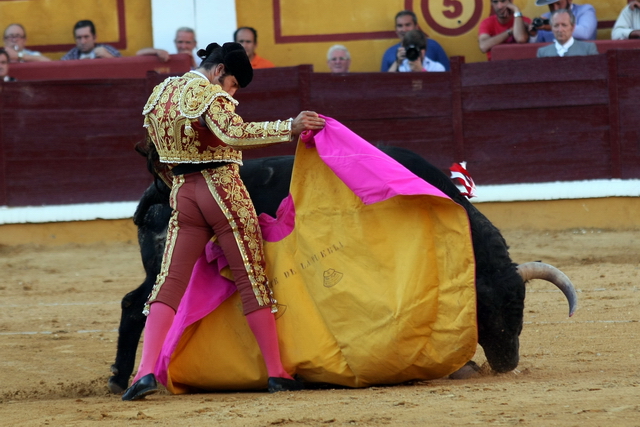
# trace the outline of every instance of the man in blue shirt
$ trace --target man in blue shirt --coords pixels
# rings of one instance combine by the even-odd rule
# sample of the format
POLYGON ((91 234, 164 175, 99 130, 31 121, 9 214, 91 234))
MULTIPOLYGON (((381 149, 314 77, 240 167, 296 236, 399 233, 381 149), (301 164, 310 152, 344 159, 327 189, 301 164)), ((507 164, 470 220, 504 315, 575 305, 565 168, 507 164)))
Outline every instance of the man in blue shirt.
MULTIPOLYGON (((586 4, 579 5, 572 4, 572 0, 536 0, 536 6, 549 6, 549 12, 543 14, 541 18, 549 19, 552 12, 562 9, 570 10, 575 17, 575 28, 573 34, 573 38, 577 40, 595 40, 597 35, 597 21, 595 9, 592 5, 586 4)), ((554 36, 550 25, 545 25, 538 28, 531 27, 530 34, 532 37, 531 42, 554 42, 554 36), (537 29, 537 35, 534 33, 537 29)))
MULTIPOLYGON (((390 47, 383 56, 381 67, 380 71, 385 72, 390 71, 391 66, 397 61, 400 63, 405 59, 403 49, 398 51, 402 44, 402 40, 405 34, 409 31, 419 29, 417 22, 417 17, 413 11, 405 10, 398 13, 395 18, 396 26, 396 33, 399 37, 400 43, 390 47)), ((435 40, 428 38, 426 55, 430 60, 441 63, 445 68, 446 72, 450 70, 450 62, 448 57, 444 50, 435 40)))

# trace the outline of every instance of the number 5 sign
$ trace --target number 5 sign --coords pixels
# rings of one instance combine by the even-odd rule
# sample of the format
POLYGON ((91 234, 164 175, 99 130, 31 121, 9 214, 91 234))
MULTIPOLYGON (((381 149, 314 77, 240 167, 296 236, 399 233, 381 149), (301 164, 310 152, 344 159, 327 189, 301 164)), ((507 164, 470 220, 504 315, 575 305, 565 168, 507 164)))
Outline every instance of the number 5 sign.
POLYGON ((483 0, 421 0, 421 7, 423 16, 429 27, 438 33, 447 36, 459 36, 473 29, 479 22, 482 14, 483 4, 483 0))

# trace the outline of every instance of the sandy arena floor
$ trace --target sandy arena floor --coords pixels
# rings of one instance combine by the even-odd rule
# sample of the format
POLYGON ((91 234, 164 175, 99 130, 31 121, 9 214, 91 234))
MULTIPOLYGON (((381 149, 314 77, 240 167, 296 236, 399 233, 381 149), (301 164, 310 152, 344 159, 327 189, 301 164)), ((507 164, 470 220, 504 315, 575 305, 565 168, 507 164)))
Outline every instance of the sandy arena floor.
MULTIPOLYGON (((563 269, 579 289, 579 309, 572 319, 567 318, 567 304, 561 293, 546 282, 532 282, 528 289, 525 312, 525 326, 521 338, 521 362, 517 371, 497 376, 489 373, 469 380, 438 380, 398 386, 350 390, 320 390, 291 393, 225 393, 173 396, 164 391, 139 402, 121 402, 120 397, 109 393, 106 386, 115 353, 120 299, 142 281, 143 273, 135 243, 52 246, 0 246, 0 426, 109 426, 113 425, 208 426, 431 425, 640 426, 640 368, 635 364, 640 352, 640 231, 569 230, 560 232, 514 231, 505 232, 515 262, 542 260, 563 269)), ((480 365, 485 361, 480 348, 475 359, 480 365)))

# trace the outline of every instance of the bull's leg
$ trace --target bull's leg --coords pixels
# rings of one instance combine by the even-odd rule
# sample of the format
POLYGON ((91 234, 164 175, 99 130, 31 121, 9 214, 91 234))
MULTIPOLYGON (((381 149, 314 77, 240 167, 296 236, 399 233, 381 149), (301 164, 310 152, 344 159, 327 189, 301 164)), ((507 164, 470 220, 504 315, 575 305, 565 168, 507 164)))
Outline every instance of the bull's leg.
POLYGON ((481 368, 477 363, 471 360, 466 363, 465 365, 455 372, 449 375, 449 379, 467 379, 472 378, 479 375, 481 368))
POLYGON ((127 294, 123 299, 121 305, 122 311, 120 324, 118 332, 117 352, 115 362, 111 367, 111 371, 114 375, 109 378, 108 386, 112 393, 121 393, 128 387, 128 383, 134 369, 136 352, 146 320, 146 316, 142 312, 147 299, 153 284, 152 280, 147 279, 139 288, 127 294))
POLYGON ((146 322, 146 317, 142 312, 160 269, 166 235, 166 229, 171 213, 167 195, 165 204, 149 204, 144 201, 153 195, 155 186, 151 185, 139 205, 147 207, 143 209, 139 208, 136 212, 136 223, 138 227, 138 237, 142 262, 146 275, 144 282, 135 290, 129 293, 123 298, 121 306, 122 310, 115 363, 111 366, 112 377, 110 377, 108 385, 110 390, 115 393, 120 393, 127 389, 129 381, 135 365, 135 357, 140 338, 146 322))

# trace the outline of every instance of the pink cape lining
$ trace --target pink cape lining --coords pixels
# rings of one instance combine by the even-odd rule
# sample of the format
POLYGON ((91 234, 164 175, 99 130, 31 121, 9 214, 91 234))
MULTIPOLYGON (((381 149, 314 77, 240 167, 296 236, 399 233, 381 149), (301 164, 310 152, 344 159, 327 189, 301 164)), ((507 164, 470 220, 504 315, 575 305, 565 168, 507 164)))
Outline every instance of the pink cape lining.
MULTIPOLYGON (((326 121, 326 127, 320 131, 305 131, 300 138, 307 148, 315 147, 321 160, 366 204, 377 203, 398 195, 427 195, 448 198, 445 194, 417 176, 334 119, 322 116, 326 121)), ((156 377, 162 384, 167 385, 167 374, 171 356, 176 348, 183 333, 187 327, 208 315, 236 290, 233 282, 220 275, 220 271, 228 264, 219 246, 209 243, 196 263, 190 282, 176 314, 173 324, 166 338, 155 368, 156 377)), ((276 242, 288 236, 295 226, 295 208, 293 199, 290 195, 282 201, 275 219, 263 213, 259 217, 263 238, 268 241, 276 242)))

